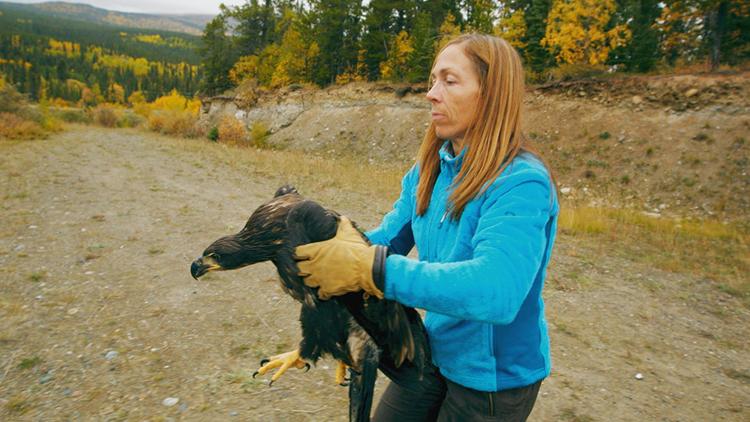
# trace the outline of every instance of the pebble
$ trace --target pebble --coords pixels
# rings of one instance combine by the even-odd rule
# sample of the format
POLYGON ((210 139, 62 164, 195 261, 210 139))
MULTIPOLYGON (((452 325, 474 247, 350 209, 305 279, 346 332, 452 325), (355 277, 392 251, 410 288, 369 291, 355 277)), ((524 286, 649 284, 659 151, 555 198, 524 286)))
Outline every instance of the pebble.
POLYGON ((231 411, 228 413, 230 414, 228 415, 233 417, 238 415, 238 412, 236 411, 231 411))
POLYGON ((179 402, 179 398, 171 397, 167 397, 169 398, 165 398, 162 403, 163 405, 169 407, 173 406, 179 402))
POLYGON ((564 187, 560 189, 560 192, 565 195, 570 193, 571 192, 571 188, 569 187, 564 187))
POLYGON ((638 380, 643 380, 644 377, 642 373, 636 373, 635 375, 635 379, 638 380))
POLYGON ((45 384, 52 380, 53 378, 53 376, 52 371, 47 371, 49 372, 46 372, 40 377, 39 382, 41 384, 45 384))
POLYGON ((111 350, 112 351, 108 351, 105 355, 105 359, 110 360, 112 360, 117 357, 119 353, 117 351, 111 350))

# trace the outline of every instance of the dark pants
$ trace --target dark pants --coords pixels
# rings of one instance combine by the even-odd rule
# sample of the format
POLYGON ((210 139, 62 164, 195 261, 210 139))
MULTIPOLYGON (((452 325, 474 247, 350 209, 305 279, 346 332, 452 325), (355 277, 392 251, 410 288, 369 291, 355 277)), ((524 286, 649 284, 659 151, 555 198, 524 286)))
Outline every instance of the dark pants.
POLYGON ((382 396, 373 416, 372 420, 376 422, 436 421, 440 422, 489 421, 524 422, 532 411, 542 381, 528 386, 491 393, 474 390, 446 380, 439 373, 435 372, 425 376, 421 381, 410 380, 410 382, 391 382, 382 396))

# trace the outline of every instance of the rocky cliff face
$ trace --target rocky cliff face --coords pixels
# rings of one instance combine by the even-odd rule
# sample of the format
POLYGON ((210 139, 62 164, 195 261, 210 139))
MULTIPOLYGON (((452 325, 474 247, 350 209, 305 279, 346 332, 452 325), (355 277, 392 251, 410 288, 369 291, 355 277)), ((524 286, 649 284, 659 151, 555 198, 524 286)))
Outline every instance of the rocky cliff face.
MULTIPOLYGON (((525 102, 524 129, 534 146, 552 166, 564 195, 570 199, 600 206, 630 206, 653 214, 673 213, 746 220, 750 211, 749 140, 750 134, 750 72, 730 75, 697 75, 638 77, 567 82, 529 87, 525 102)), ((289 89, 253 96, 251 101, 239 94, 212 98, 205 101, 201 120, 210 126, 226 115, 239 119, 251 126, 260 122, 271 132, 267 141, 272 147, 297 149, 324 156, 353 155, 367 160, 409 163, 413 161, 429 120, 429 103, 424 99, 425 87, 398 87, 375 84, 352 84, 323 90, 306 88, 289 89)))
POLYGON ((429 119, 429 105, 424 98, 424 89, 406 87, 396 88, 389 86, 370 84, 351 84, 344 87, 334 87, 327 89, 286 89, 262 96, 251 106, 244 105, 242 95, 214 97, 205 101, 201 119, 208 124, 214 124, 224 116, 232 116, 243 121, 250 127, 258 122, 266 126, 271 134, 266 141, 274 147, 299 149, 315 153, 342 155, 355 155, 374 160, 413 160, 429 119))

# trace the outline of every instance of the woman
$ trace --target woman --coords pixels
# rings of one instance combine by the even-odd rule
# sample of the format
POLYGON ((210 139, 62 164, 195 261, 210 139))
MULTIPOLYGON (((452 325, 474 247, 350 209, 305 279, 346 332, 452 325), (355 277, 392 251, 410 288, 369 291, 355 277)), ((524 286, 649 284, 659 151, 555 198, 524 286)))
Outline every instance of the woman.
POLYGON ((521 120, 524 75, 518 54, 506 41, 489 35, 469 34, 458 37, 442 49, 434 62, 428 96, 432 109, 432 121, 420 149, 416 165, 403 178, 401 195, 378 228, 366 234, 373 246, 358 240, 348 219, 342 218, 336 238, 298 247, 299 267, 307 285, 318 287, 320 298, 361 290, 427 311, 425 319, 433 360, 440 373, 420 380, 410 379, 390 383, 374 415, 375 420, 424 420, 459 421, 483 419, 525 421, 536 399, 541 381, 550 373, 549 343, 541 292, 555 236, 558 208, 555 185, 543 162, 524 148, 521 120), (415 244, 419 253, 418 261, 405 256, 415 244))

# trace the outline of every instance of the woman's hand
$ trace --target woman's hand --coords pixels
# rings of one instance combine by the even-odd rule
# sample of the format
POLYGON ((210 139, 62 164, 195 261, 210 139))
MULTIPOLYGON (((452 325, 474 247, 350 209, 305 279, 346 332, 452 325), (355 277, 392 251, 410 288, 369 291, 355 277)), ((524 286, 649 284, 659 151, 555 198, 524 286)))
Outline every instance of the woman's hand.
POLYGON ((346 217, 341 216, 335 237, 328 240, 299 246, 295 250, 295 257, 299 270, 299 275, 303 277, 306 285, 310 287, 319 287, 318 294, 319 299, 328 299, 332 297, 362 290, 381 299, 384 293, 376 286, 375 278, 381 278, 387 249, 383 246, 369 245, 346 217), (375 273, 372 269, 378 260, 375 273))

